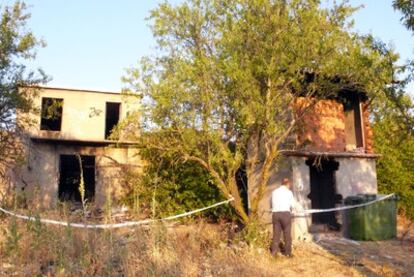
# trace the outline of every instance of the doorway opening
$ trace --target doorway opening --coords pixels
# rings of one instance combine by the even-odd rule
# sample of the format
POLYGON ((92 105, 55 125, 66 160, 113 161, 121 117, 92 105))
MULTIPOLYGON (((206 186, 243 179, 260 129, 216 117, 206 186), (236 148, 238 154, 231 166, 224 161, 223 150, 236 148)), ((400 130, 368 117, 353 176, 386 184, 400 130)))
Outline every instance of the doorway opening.
MULTIPOLYGON (((310 193, 308 197, 311 201, 311 205, 312 209, 327 209, 334 208, 337 203, 342 200, 342 196, 337 194, 336 189, 335 171, 339 169, 339 163, 332 159, 321 159, 309 158, 306 163, 310 169, 310 193)), ((336 212, 324 212, 322 213, 316 213, 312 214, 312 224, 322 224, 327 225, 328 228, 332 230, 340 230, 340 225, 337 220, 336 216, 336 212)))
POLYGON ((95 193, 95 156, 64 155, 60 155, 60 174, 58 196, 60 201, 82 202, 80 191, 81 175, 83 175, 83 179, 85 191, 85 199, 89 202, 93 201, 95 193), (82 171, 80 170, 81 168, 80 163, 82 166, 82 171))

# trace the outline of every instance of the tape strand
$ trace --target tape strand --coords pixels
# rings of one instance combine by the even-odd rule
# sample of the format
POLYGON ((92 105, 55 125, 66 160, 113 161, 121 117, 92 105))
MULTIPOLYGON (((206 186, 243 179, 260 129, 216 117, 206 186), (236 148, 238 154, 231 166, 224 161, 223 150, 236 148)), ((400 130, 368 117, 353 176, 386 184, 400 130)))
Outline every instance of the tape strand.
POLYGON ((10 211, 4 209, 0 207, 0 211, 11 216, 25 220, 32 221, 40 220, 41 223, 57 225, 79 228, 94 229, 108 229, 126 227, 148 224, 152 223, 172 220, 188 216, 197 213, 219 206, 226 204, 234 200, 233 198, 227 200, 205 207, 188 212, 159 219, 148 219, 137 221, 131 221, 119 223, 105 224, 93 224, 73 223, 39 218, 17 214, 10 211))

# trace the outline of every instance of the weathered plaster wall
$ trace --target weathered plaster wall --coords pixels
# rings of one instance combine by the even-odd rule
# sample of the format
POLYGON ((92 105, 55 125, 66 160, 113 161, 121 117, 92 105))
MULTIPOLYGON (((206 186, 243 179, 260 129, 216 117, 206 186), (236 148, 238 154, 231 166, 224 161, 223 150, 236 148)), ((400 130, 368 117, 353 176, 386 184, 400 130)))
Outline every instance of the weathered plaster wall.
MULTIPOLYGON (((295 197, 296 202, 295 211, 302 211, 311 208, 311 202, 308 196, 310 193, 310 170, 306 163, 307 158, 303 157, 290 157, 292 164, 292 191, 295 197)), ((311 217, 306 216, 304 217, 295 217, 293 221, 292 235, 295 240, 308 240, 308 227, 312 224, 311 217)))
MULTIPOLYGON (((34 107, 37 113, 21 114, 17 115, 19 119, 29 119, 34 123, 27 131, 25 142, 28 163, 16 166, 12 176, 18 192, 26 195, 34 204, 45 207, 54 206, 58 200, 58 190, 60 155, 95 155, 95 204, 102 206, 108 196, 116 200, 123 192, 125 187, 121 177, 128 169, 140 171, 142 163, 136 149, 123 146, 77 146, 76 141, 83 141, 84 145, 88 145, 88 141, 101 142, 105 141, 105 128, 106 102, 112 102, 121 103, 120 114, 120 122, 129 114, 133 113, 137 114, 139 109, 139 98, 135 96, 128 96, 117 93, 51 88, 36 88, 32 91, 34 107), (61 131, 48 131, 40 130, 40 114, 42 97, 59 98, 63 99, 62 123, 61 131), (29 137, 38 137, 57 140, 46 142, 34 142, 29 137), (62 144, 62 140, 74 140, 74 145, 62 144)), ((139 128, 128 125, 129 130, 139 134, 139 128)), ((121 132, 121 139, 125 138, 121 132)))
POLYGON ((343 196, 344 198, 351 195, 355 195, 361 193, 377 193, 377 180, 375 159, 347 158, 335 158, 340 163, 338 171, 336 173, 337 192, 343 196))
MULTIPOLYGON (((266 222, 271 223, 271 213, 269 212, 271 209, 271 194, 273 190, 277 188, 280 184, 283 178, 291 178, 292 174, 292 170, 290 158, 282 157, 275 166, 274 166, 270 176, 271 176, 268 182, 264 192, 264 197, 260 200, 258 208, 260 217, 266 222)), ((257 195, 258 188, 251 184, 256 184, 259 182, 253 182, 249 181, 248 190, 248 194, 250 199, 255 195, 257 195)), ((257 173, 255 177, 257 180, 259 177, 259 173, 260 167, 257 168, 257 173)))
POLYGON ((18 193, 24 193, 29 202, 33 202, 37 206, 48 208, 55 206, 58 201, 59 171, 60 155, 95 155, 95 205, 102 206, 109 196, 113 200, 118 199, 124 193, 125 187, 122 176, 126 169, 138 171, 142 170, 140 160, 137 149, 129 148, 97 147, 86 147, 57 145, 32 143, 28 155, 28 163, 20 167, 16 170, 15 181, 18 193))
POLYGON ((29 129, 29 135, 38 137, 70 139, 85 140, 105 140, 105 124, 106 102, 114 102, 121 103, 120 120, 126 117, 128 113, 139 110, 139 98, 132 96, 126 96, 116 93, 93 92, 65 89, 43 88, 37 91, 37 95, 34 99, 34 106, 38 112, 27 115, 20 114, 19 116, 28 116, 34 123, 33 127, 29 129), (61 131, 50 131, 40 130, 40 113, 42 97, 59 98, 63 98, 63 106, 61 131))
MULTIPOLYGON (((280 183, 282 178, 287 177, 291 179, 292 183, 292 191, 297 202, 295 210, 299 211, 311 208, 311 202, 308 196, 310 193, 310 170, 308 165, 306 165, 307 157, 297 157, 291 156, 285 158, 279 171, 273 173, 272 181, 268 185, 266 189, 265 194, 259 206, 261 213, 264 222, 271 223, 270 205, 271 193, 280 183)), ((335 173, 337 194, 342 194, 343 198, 360 193, 377 193, 377 183, 376 176, 375 159, 361 158, 334 158, 339 164, 339 168, 335 173)), ((311 216, 304 217, 295 217, 293 222, 292 231, 293 238, 296 240, 302 240, 309 239, 308 230, 312 223, 311 216)), ((255 193, 253 189, 249 188, 249 193, 255 193)))

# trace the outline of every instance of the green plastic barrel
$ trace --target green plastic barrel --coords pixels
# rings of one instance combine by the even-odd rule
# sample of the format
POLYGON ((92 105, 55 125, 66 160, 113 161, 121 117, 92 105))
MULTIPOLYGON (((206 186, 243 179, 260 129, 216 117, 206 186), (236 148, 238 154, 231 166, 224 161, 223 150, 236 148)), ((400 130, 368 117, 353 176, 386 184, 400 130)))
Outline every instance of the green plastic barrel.
MULTIPOLYGON (((397 209, 397 197, 392 197, 385 200, 376 202, 367 206, 345 210, 343 215, 344 227, 344 236, 356 240, 370 240, 374 241, 379 240, 384 240, 396 237, 397 209)), ((361 194, 360 195, 347 197, 344 201, 345 205, 352 205, 370 202, 384 196, 385 195, 361 194)))

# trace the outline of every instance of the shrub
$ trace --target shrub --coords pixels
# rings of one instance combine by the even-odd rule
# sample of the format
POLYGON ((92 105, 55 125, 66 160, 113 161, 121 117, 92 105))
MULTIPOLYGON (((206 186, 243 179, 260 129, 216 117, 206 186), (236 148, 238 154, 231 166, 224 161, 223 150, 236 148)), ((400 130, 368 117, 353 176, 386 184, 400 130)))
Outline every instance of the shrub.
MULTIPOLYGON (((214 204, 225 199, 221 194, 218 188, 214 184, 207 172, 197 164, 193 162, 179 160, 175 157, 162 155, 157 151, 145 149, 140 152, 141 156, 146 162, 146 167, 143 174, 129 172, 126 177, 129 190, 122 202, 133 208, 138 214, 155 217, 163 217, 200 208, 214 204)), ((230 205, 223 205, 205 212, 204 215, 216 220, 223 217, 229 219, 236 218, 234 213, 230 205)))

